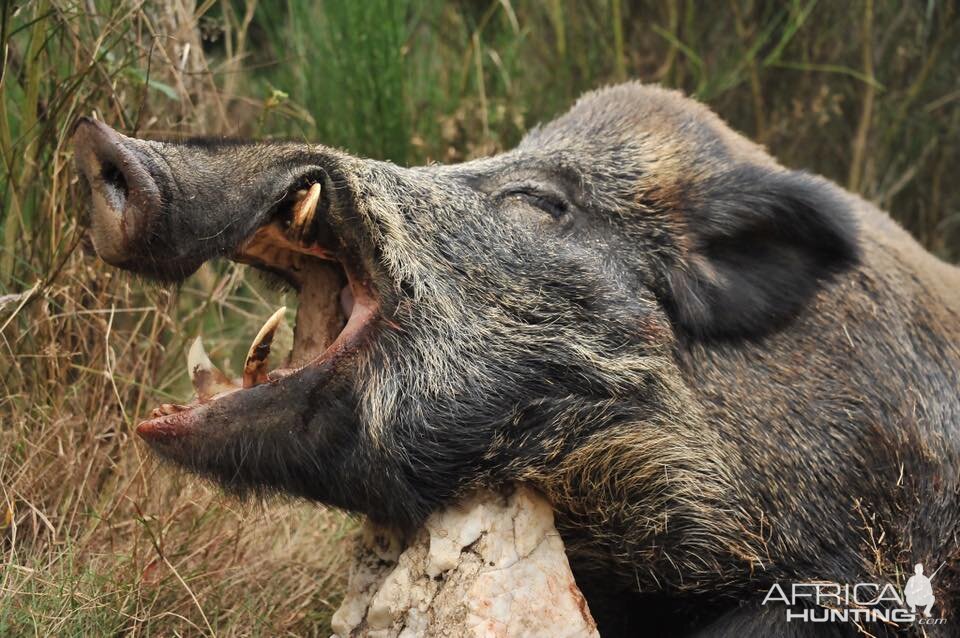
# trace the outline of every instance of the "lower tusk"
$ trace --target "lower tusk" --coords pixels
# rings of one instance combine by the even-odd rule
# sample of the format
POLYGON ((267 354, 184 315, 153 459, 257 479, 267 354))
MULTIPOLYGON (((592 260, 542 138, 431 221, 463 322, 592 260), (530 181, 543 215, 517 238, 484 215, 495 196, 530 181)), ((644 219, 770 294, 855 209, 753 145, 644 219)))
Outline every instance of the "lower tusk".
POLYGON ((243 388, 249 388, 268 381, 267 373, 268 373, 266 360, 269 355, 274 335, 279 326, 283 323, 286 307, 281 307, 265 322, 250 346, 244 365, 243 376, 243 388))
POLYGON ((198 337, 193 343, 188 353, 187 362, 188 372, 199 399, 206 400, 222 392, 236 388, 236 384, 226 377, 211 361, 205 351, 201 338, 198 337))

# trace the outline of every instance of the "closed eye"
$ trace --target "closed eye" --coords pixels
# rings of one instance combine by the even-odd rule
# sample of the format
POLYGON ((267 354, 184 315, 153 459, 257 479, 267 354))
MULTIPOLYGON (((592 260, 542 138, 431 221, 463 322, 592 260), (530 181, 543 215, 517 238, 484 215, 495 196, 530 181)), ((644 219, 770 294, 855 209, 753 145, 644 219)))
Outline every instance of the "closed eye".
POLYGON ((504 201, 514 198, 518 199, 539 209, 548 214, 556 220, 562 219, 570 210, 569 202, 563 196, 556 193, 549 193, 525 186, 506 190, 500 193, 498 199, 504 201))

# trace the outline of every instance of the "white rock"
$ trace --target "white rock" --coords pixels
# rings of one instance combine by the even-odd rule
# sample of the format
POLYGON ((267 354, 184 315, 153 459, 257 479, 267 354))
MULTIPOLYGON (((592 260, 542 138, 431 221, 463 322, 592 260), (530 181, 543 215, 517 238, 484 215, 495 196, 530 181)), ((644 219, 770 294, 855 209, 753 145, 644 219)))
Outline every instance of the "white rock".
POLYGON ((333 629, 339 638, 413 638, 419 636, 493 637, 538 636, 565 637, 598 636, 594 621, 570 571, 561 538, 554 527, 552 510, 546 500, 532 491, 521 487, 508 496, 487 492, 474 495, 458 505, 434 514, 405 547, 397 536, 368 524, 357 548, 356 559, 349 576, 348 593, 333 618, 333 629))

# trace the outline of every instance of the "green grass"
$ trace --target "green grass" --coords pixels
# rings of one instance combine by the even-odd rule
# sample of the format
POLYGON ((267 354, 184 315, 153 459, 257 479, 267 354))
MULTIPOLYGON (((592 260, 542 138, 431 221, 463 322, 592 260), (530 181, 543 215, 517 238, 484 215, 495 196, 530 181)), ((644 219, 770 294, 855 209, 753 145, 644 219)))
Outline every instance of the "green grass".
POLYGON ((322 139, 330 145, 351 148, 361 154, 403 162, 408 159, 413 130, 410 102, 419 96, 410 95, 403 50, 421 14, 410 0, 372 0, 363 2, 291 3, 288 8, 277 2, 261 3, 256 14, 272 43, 284 45, 270 55, 277 60, 258 79, 269 86, 297 96, 299 105, 311 116, 308 129, 299 122, 295 132, 306 138, 322 139))
POLYGON ((215 360, 238 363, 257 323, 286 300, 231 263, 207 265, 176 291, 159 289, 104 267, 83 250, 78 187, 67 137, 75 117, 93 114, 130 134, 174 136, 195 133, 310 139, 403 164, 458 161, 510 148, 530 126, 559 114, 583 91, 630 77, 659 82, 694 94, 789 165, 822 173, 886 207, 929 248, 947 259, 960 259, 960 193, 952 178, 960 161, 960 18, 953 3, 797 0, 782 3, 597 0, 394 0, 299 2, 244 0, 145 2, 34 0, 0 7, 0 338, 0 635, 324 635, 342 587, 347 538, 355 523, 342 515, 301 503, 238 504, 200 483, 155 465, 131 436, 132 427, 158 401, 183 397, 190 391, 182 362, 190 338, 202 333, 215 360))

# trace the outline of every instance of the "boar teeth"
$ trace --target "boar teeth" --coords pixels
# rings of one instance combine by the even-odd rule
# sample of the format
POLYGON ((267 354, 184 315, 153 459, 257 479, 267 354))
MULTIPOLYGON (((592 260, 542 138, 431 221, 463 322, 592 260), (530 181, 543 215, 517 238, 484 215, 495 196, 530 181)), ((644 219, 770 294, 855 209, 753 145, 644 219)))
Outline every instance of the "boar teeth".
POLYGON ((153 409, 151 413, 151 418, 156 418, 176 413, 189 409, 187 406, 176 404, 165 403, 153 409))
POLYGON ((203 346, 202 340, 199 336, 192 344, 187 357, 187 365, 190 378, 200 400, 205 400, 221 392, 234 388, 235 384, 228 379, 210 360, 203 346))
POLYGON ((291 225, 291 231, 297 237, 302 237, 310 227, 314 218, 321 191, 321 185, 315 182, 294 206, 293 211, 293 217, 291 225))
POLYGON ((284 319, 286 308, 282 306, 265 322, 250 346, 245 362, 243 373, 243 388, 250 388, 267 381, 266 360, 270 352, 273 338, 276 331, 284 319))

